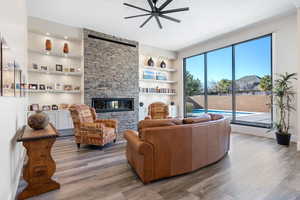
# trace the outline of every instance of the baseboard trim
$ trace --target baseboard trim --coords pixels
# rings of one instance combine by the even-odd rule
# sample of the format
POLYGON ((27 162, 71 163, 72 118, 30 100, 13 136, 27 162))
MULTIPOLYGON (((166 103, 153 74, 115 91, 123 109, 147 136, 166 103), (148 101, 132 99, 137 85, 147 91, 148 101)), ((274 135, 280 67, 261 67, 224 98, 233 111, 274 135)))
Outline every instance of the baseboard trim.
MULTIPOLYGON (((232 132, 235 132, 243 134, 251 135, 255 136, 268 138, 272 139, 276 139, 274 131, 271 131, 270 133, 269 129, 256 127, 245 126, 237 125, 231 125, 232 129, 232 132)), ((291 141, 297 143, 297 137, 294 135, 291 136, 291 141)), ((300 145, 298 141, 298 149, 300 152, 300 145)))
POLYGON ((20 157, 20 161, 21 161, 18 166, 18 170, 16 171, 18 171, 17 180, 15 181, 14 190, 12 192, 12 194, 11 194, 9 199, 11 200, 15 200, 17 195, 18 186, 19 186, 20 179, 22 172, 23 167, 26 153, 25 148, 22 148, 22 152, 20 157))

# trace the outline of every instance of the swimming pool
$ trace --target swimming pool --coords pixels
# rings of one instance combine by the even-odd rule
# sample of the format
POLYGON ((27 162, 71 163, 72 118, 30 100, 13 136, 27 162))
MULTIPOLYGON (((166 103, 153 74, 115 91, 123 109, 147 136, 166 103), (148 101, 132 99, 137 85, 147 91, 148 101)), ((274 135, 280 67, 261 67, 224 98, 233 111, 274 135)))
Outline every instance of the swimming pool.
MULTIPOLYGON (((220 110, 207 110, 208 113, 216 114, 220 114, 226 116, 232 116, 233 112, 232 111, 220 110)), ((192 113, 189 113, 189 115, 196 116, 198 116, 205 113, 205 110, 203 109, 193 109, 192 113)), ((236 115, 239 116, 243 116, 253 114, 255 114, 255 112, 248 112, 236 111, 236 115)))

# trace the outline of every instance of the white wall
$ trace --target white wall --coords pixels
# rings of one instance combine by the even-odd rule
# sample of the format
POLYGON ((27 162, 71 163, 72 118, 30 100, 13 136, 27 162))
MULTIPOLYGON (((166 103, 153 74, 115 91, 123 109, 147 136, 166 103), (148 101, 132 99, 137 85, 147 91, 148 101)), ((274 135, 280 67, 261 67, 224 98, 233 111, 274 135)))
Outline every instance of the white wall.
MULTIPOLYGON (((268 34, 273 33, 273 74, 288 72, 290 73, 299 72, 298 62, 297 39, 297 17, 295 13, 291 13, 288 15, 275 18, 244 28, 240 30, 217 37, 182 50, 179 53, 179 63, 185 57, 187 57, 222 47, 250 39, 268 34)), ((299 131, 297 124, 297 114, 295 111, 292 115, 292 125, 293 127, 291 131, 295 139, 297 135, 297 128, 299 131)), ((183 88, 181 88, 181 94, 180 107, 183 108, 183 88)), ((293 85, 298 88, 297 86, 297 82, 293 85)), ((299 103, 297 107, 300 106, 300 103, 299 103)), ((182 75, 182 69, 181 71, 181 77, 182 75)), ((184 84, 179 84, 182 86, 184 84)))
MULTIPOLYGON (((15 193, 18 185, 19 177, 22 168, 24 155, 24 150, 21 144, 16 142, 15 137, 16 131, 24 125, 26 120, 26 116, 27 98, 0 97, 0 128, 1 132, 0 137, 0 192, 0 200, 11 200, 15 199, 15 193)), ((0 18, 0 32, 5 39, 17 62, 26 73, 27 57, 27 24, 26 1, 22 0, 1 0, 0 3, 1 7, 0 18)))

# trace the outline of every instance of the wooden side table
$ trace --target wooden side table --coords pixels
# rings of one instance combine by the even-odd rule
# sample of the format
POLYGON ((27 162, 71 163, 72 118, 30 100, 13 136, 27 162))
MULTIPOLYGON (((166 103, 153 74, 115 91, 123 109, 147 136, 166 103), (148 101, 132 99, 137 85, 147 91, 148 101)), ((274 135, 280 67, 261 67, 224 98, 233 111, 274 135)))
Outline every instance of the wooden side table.
POLYGON ((56 170, 56 165, 55 161, 51 158, 51 149, 55 141, 58 134, 57 130, 50 123, 45 129, 39 130, 34 130, 27 126, 23 128, 22 132, 18 139, 18 142, 22 142, 27 151, 28 160, 26 164, 23 169, 23 175, 24 179, 28 184, 24 190, 18 195, 18 199, 21 200, 44 193, 61 188, 60 187, 60 184, 55 181, 51 179, 56 170))

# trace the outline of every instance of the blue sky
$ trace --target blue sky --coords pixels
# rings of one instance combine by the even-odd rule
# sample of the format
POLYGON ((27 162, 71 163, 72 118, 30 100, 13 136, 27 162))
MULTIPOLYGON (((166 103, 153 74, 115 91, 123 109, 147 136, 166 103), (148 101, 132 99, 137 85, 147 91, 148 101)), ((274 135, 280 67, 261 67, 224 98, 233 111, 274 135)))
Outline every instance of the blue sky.
MULTIPOLYGON (((271 37, 266 37, 239 44, 235 46, 236 50, 235 52, 236 64, 236 79, 249 75, 256 75, 261 77, 265 75, 271 75, 271 54, 270 56, 271 49, 270 45, 271 37)), ((231 80, 232 76, 232 47, 229 47, 210 52, 207 55, 207 62, 208 78, 208 82, 213 81, 218 81, 222 79, 227 79, 231 80)), ((187 71, 188 71, 203 82, 204 80, 204 55, 201 55, 193 57, 187 59, 186 62, 187 71)))

